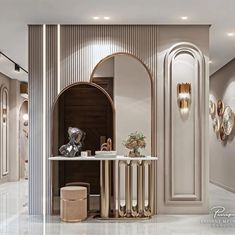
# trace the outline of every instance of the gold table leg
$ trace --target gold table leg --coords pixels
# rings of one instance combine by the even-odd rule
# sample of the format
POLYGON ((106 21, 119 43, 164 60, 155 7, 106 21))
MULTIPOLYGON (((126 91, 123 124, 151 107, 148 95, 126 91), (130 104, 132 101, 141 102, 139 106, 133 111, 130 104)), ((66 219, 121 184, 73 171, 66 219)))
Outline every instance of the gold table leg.
POLYGON ((100 212, 101 218, 109 218, 111 210, 111 162, 108 160, 104 160, 100 161, 100 204, 101 208, 100 212))
POLYGON ((137 199, 138 213, 139 217, 143 216, 144 212, 145 200, 145 167, 143 162, 140 162, 137 166, 137 199))
POLYGON ((125 168, 125 184, 126 182, 125 187, 125 194, 126 210, 126 216, 129 217, 131 216, 132 204, 132 172, 131 163, 128 163, 127 161, 125 168))

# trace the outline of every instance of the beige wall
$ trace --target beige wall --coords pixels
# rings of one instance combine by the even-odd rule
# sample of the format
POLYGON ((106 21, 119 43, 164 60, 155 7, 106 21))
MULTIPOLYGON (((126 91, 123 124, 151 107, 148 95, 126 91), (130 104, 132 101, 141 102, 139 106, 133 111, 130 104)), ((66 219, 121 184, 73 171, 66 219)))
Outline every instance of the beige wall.
MULTIPOLYGON (((213 119, 209 118, 210 148, 210 181, 219 185, 231 191, 235 192, 235 170, 234 172, 235 164, 235 127, 233 130, 226 143, 221 142, 217 137, 214 131, 213 132, 212 120, 213 119)), ((225 106, 227 105, 231 107, 234 113, 235 111, 235 58, 217 72, 215 72, 210 78, 210 99, 216 103, 220 98, 224 102, 225 106)))

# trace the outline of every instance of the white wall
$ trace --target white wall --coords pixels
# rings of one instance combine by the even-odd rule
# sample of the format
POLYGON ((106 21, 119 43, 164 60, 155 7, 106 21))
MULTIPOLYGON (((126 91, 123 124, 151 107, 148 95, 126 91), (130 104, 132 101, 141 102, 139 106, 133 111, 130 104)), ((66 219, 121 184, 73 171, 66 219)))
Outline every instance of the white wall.
MULTIPOLYGON (((215 183, 231 191, 235 192, 235 130, 235 126, 232 132, 228 139, 225 143, 220 141, 213 130, 212 124, 212 120, 213 119, 209 118, 210 144, 210 181, 215 183)), ((235 111, 235 59, 234 59, 218 71, 213 74, 210 78, 210 99, 216 102, 220 99, 224 102, 225 106, 227 105, 231 107, 234 113, 235 111)))

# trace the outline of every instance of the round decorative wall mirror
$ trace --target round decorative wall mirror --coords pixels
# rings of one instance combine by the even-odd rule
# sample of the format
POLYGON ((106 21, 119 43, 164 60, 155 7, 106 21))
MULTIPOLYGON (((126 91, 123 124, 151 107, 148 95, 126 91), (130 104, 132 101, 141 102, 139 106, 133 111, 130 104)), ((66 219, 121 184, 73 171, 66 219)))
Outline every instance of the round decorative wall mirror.
POLYGON ((222 116, 224 111, 224 103, 220 100, 218 100, 217 105, 217 114, 220 116, 222 116))
POLYGON ((226 107, 224 111, 223 118, 223 122, 224 132, 226 135, 230 135, 230 134, 232 131, 234 124, 234 114, 232 110, 229 106, 226 106, 226 107))

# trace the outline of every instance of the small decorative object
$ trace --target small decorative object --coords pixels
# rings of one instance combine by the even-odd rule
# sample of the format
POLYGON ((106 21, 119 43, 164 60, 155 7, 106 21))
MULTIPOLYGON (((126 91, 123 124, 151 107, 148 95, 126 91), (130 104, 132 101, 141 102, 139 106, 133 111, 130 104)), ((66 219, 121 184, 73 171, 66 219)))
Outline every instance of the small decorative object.
POLYGON ((87 157, 88 155, 87 151, 81 151, 81 157, 87 157))
POLYGON ((220 100, 218 100, 217 105, 217 112, 218 116, 222 116, 224 111, 224 103, 220 100))
POLYGON ((101 146, 100 150, 103 151, 112 151, 112 142, 111 138, 108 138, 106 143, 103 143, 101 146))
POLYGON ((88 156, 91 156, 92 154, 91 150, 86 150, 88 156))
POLYGON ((223 141, 225 141, 227 137, 224 131, 223 123, 222 125, 221 123, 220 132, 220 139, 223 141))
POLYGON ((129 153, 129 156, 132 157, 140 157, 144 155, 141 155, 139 149, 145 148, 146 146, 146 140, 145 142, 146 137, 141 133, 135 132, 136 133, 131 133, 126 141, 123 142, 123 145, 127 148, 131 150, 129 153))
POLYGON ((224 132, 226 135, 230 135, 230 134, 232 131, 234 124, 234 114, 232 110, 229 106, 226 106, 224 111, 223 118, 223 126, 224 132))
POLYGON ((215 103, 211 100, 209 102, 209 114, 212 116, 216 115, 215 114, 216 107, 215 103))
POLYGON ((189 106, 191 98, 191 84, 189 83, 180 83, 182 84, 177 84, 177 92, 178 100, 178 104, 180 108, 183 113, 188 111, 189 106))
POLYGON ((95 156, 98 157, 102 157, 100 156, 108 158, 111 157, 115 157, 117 155, 117 151, 112 150, 112 142, 111 138, 108 138, 106 143, 103 143, 100 148, 100 151, 95 151, 95 156))
POLYGON ((81 149, 82 151, 83 144, 85 137, 86 133, 80 129, 78 128, 69 127, 68 129, 69 139, 69 143, 61 146, 59 150, 61 154, 62 155, 66 157, 74 157, 80 155, 81 149))
POLYGON ((213 120, 213 126, 214 132, 217 132, 215 133, 219 132, 220 126, 220 121, 216 116, 213 120))
POLYGON ((220 135, 218 135, 222 141, 225 141, 227 138, 231 133, 233 129, 234 123, 234 114, 232 110, 229 106, 224 107, 224 103, 220 100, 218 100, 217 105, 217 113, 218 117, 215 116, 216 114, 215 115, 216 111, 213 115, 213 111, 216 110, 215 106, 211 100, 210 103, 210 113, 213 120, 213 130, 220 135))

